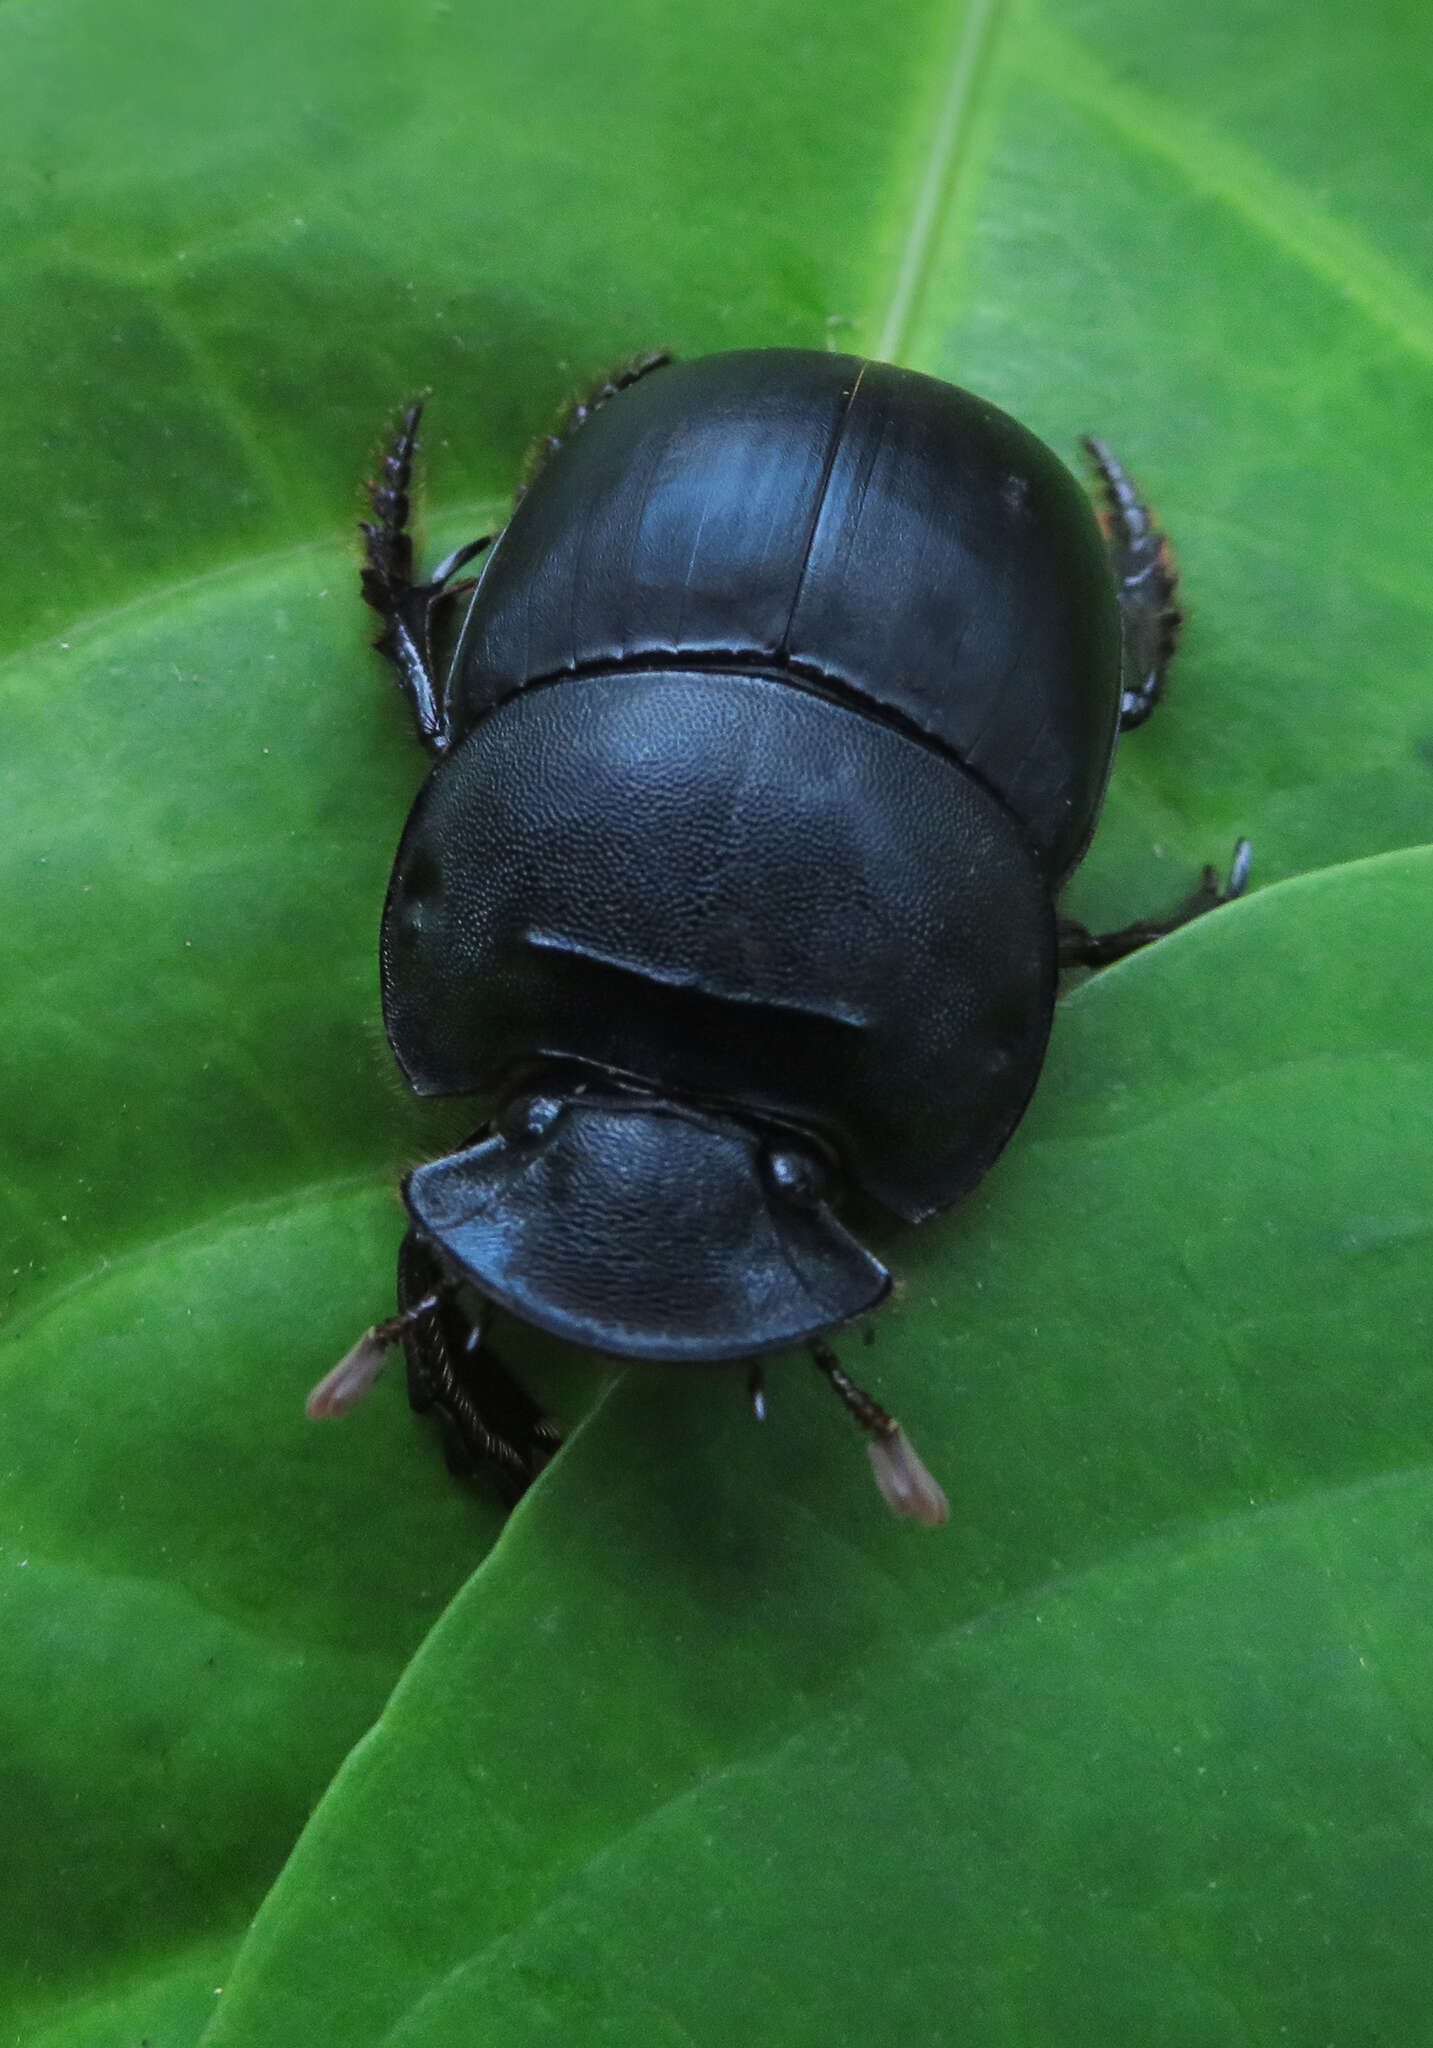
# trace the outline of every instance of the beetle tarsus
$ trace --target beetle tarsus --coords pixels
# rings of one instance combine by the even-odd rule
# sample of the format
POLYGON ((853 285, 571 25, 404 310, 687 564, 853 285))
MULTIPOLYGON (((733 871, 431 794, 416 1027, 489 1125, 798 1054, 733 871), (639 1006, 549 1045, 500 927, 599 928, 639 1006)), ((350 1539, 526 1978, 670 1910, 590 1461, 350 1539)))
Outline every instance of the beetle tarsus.
POLYGON ((1252 844, 1242 836, 1236 843, 1227 880, 1222 883, 1214 866, 1204 866, 1199 885, 1177 909, 1163 919, 1141 920, 1114 931, 1096 935, 1077 922, 1063 917, 1059 918, 1059 959, 1061 968, 1107 966, 1152 943, 1193 920, 1240 897, 1246 890, 1252 861, 1252 844))
POLYGON ((1177 601, 1178 571, 1167 538, 1154 521, 1134 481, 1102 439, 1089 434, 1080 443, 1096 471, 1101 517, 1121 611, 1123 634, 1123 683, 1120 708, 1120 731, 1128 731, 1145 722, 1161 698, 1167 672, 1177 646, 1183 616, 1177 601))
POLYGON ((430 1416, 437 1427, 448 1471, 462 1480, 489 1480, 510 1505, 518 1499, 560 1446, 560 1434, 527 1392, 505 1369, 485 1342, 484 1320, 472 1317, 451 1287, 444 1286, 440 1264, 418 1232, 409 1230, 399 1251, 399 1310, 436 1292, 437 1309, 401 1332, 407 1365, 409 1402, 413 1412, 430 1416))
POLYGON ((434 757, 445 754, 452 740, 433 657, 433 623, 436 612, 473 585, 452 583, 459 569, 492 544, 492 536, 483 536, 451 552, 426 581, 414 582, 413 541, 408 529, 412 472, 423 402, 415 401, 406 410, 384 460, 381 477, 367 486, 374 519, 360 524, 365 546, 365 565, 361 574, 362 597, 384 622, 373 644, 397 669, 399 686, 413 711, 420 741, 434 757))

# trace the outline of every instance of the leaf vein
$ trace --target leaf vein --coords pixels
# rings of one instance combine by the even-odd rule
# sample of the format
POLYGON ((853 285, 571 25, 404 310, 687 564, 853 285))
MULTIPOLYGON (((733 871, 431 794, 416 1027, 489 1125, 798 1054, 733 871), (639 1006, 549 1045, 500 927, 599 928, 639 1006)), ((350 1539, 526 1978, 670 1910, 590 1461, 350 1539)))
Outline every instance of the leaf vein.
POLYGON ((1030 74, 1054 94, 1097 120, 1149 156, 1161 158, 1184 177, 1193 191, 1216 199, 1312 276, 1339 294, 1411 355, 1433 364, 1433 298, 1358 233, 1315 205, 1295 185, 1258 156, 1199 121, 1188 119, 1164 101, 1119 82, 1068 33, 1035 16, 1022 50, 1030 74))
POLYGON ((1002 0, 971 0, 956 46, 946 86, 940 102, 887 310, 876 345, 876 353, 882 360, 899 361, 906 346, 914 314, 931 269, 938 233, 960 166, 976 89, 1002 8, 1002 0))

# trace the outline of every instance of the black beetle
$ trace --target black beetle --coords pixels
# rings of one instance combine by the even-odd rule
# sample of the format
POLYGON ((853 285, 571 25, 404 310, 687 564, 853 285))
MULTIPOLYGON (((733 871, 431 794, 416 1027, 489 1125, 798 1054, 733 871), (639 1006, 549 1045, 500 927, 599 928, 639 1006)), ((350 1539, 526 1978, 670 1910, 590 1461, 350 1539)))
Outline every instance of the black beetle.
POLYGON ((381 932, 384 1019, 398 1065, 419 1095, 478 1097, 484 1121, 467 1147, 408 1174, 397 1315, 368 1333, 309 1399, 317 1415, 350 1407, 401 1338, 414 1407, 435 1413, 454 1469, 492 1468, 514 1497, 550 1455, 556 1434, 482 1341, 492 1307, 605 1354, 681 1365, 747 1359, 804 1342, 870 1436, 877 1481, 892 1508, 921 1522, 944 1519, 946 1500, 891 1417, 844 1373, 823 1335, 884 1300, 891 1276, 837 1219, 846 1185, 914 1223, 950 1206, 986 1173, 1020 1120, 1043 1063, 1061 966, 1103 965, 1241 892, 1248 868, 1246 841, 1223 888, 1212 871, 1173 916, 1099 936, 1056 916, 1055 897, 1089 844, 1120 731, 1142 722, 1158 699, 1180 624, 1169 548, 1108 448, 1089 439, 1104 515, 1042 442, 994 406, 928 376, 841 355, 781 350, 639 361, 595 391, 545 445, 508 525, 414 581, 407 501, 420 407, 409 408, 371 497, 363 588, 434 766, 407 820, 381 932), (470 590, 455 653, 439 680, 434 624, 470 590), (453 579, 490 548, 476 583, 453 579))

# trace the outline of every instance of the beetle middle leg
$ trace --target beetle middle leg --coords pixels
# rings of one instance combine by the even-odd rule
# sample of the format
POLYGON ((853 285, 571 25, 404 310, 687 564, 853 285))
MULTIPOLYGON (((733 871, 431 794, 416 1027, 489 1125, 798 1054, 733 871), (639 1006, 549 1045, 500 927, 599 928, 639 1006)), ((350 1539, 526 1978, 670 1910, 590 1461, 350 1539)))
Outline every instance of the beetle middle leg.
POLYGON ((1137 921, 1117 930, 1097 935, 1073 919, 1058 918, 1059 962, 1061 969, 1080 966, 1096 968, 1108 965, 1163 937, 1200 916, 1242 896, 1247 885, 1253 852, 1249 839, 1241 838, 1236 844, 1228 878, 1222 884, 1213 866, 1204 867, 1199 885, 1183 903, 1164 918, 1137 921))
POLYGON ((1162 696, 1166 674, 1177 646, 1183 616, 1177 602, 1178 573, 1167 538, 1154 521, 1135 484, 1104 441, 1094 436, 1085 436, 1081 444, 1097 472, 1101 517, 1122 616, 1123 650, 1120 731, 1129 730, 1144 722, 1162 696))
POLYGON ((519 1498, 560 1445, 560 1435, 529 1394, 508 1374, 485 1343, 485 1322, 471 1316, 446 1280, 438 1260, 418 1231, 408 1230, 399 1254, 398 1295, 401 1312, 432 1297, 435 1307, 406 1326, 401 1337, 407 1365, 409 1401, 414 1412, 434 1417, 448 1470, 460 1479, 490 1478, 509 1503, 519 1498))
POLYGON ((367 486, 374 519, 359 526, 365 543, 365 564, 361 577, 363 599, 384 621, 374 644, 397 668, 399 685, 414 714, 420 740, 431 754, 439 757, 447 751, 452 737, 436 671, 433 650, 433 621, 438 610, 472 587, 471 581, 453 584, 455 574, 491 544, 494 535, 483 536, 453 551, 425 581, 414 581, 413 540, 408 528, 412 471, 423 404, 409 405, 385 457, 381 478, 367 486))

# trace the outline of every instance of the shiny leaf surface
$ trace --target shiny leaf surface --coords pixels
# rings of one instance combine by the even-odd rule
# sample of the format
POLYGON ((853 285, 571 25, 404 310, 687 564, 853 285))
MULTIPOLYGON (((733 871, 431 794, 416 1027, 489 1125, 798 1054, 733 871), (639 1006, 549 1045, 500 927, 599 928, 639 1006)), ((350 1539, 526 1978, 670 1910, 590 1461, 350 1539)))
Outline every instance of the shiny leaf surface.
MULTIPOLYGON (((45 2048, 189 2048, 217 2008, 216 2044, 593 2040, 947 2041, 954 2013, 981 2044, 1416 2039, 1426 2008, 1427 1725, 1428 865, 1430 766, 1426 460, 1433 404, 1426 23, 1418 9, 1217 5, 1178 17, 1137 0, 810 9, 791 0, 498 8, 21 0, 9 9, 0 114, 7 546, 0 554, 5 898, 0 1536, 6 1825, 0 2033, 45 2048), (499 522, 528 438, 589 375, 654 345, 866 348, 967 383, 1023 416, 1066 455, 1094 427, 1140 475, 1178 543, 1190 624, 1168 705, 1125 747, 1073 911, 1111 924, 1176 899, 1247 830, 1261 895, 1076 993, 1030 1122, 974 1202, 932 1231, 889 1241, 905 1293, 851 1362, 898 1405, 955 1504, 941 1536, 887 1527, 843 1418, 799 1364, 777 1377, 768 1430, 752 1428, 738 1383, 630 1379, 600 1404, 466 1587, 501 1517, 450 1488, 391 1376, 359 1417, 318 1431, 299 1413, 304 1390, 390 1302, 397 1174, 462 1126, 404 1100, 380 1037, 372 950, 389 857, 422 769, 353 597, 358 483, 402 400, 431 388, 427 472, 435 548, 499 522), (335 1770, 402 1683, 322 1803, 231 1978, 228 1960, 335 1770)), ((593 1380, 549 1354, 533 1363, 574 1422, 593 1380)))

